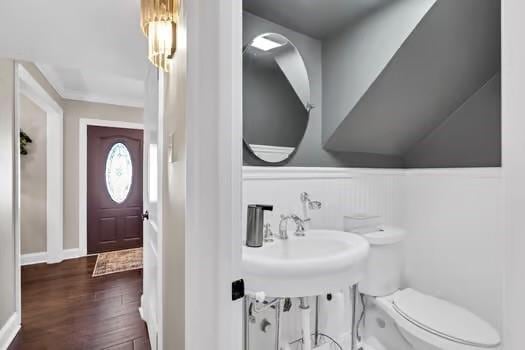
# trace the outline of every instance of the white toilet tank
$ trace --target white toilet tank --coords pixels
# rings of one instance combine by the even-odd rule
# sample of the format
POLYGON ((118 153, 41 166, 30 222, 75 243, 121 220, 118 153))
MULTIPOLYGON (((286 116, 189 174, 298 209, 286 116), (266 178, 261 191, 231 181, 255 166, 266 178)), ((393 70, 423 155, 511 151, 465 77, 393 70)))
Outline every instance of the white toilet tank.
POLYGON ((361 234, 370 244, 370 250, 364 279, 358 285, 361 293, 372 296, 384 296, 389 295, 400 289, 401 277, 404 259, 403 254, 403 240, 405 236, 405 231, 394 227, 385 226, 381 231, 361 234))

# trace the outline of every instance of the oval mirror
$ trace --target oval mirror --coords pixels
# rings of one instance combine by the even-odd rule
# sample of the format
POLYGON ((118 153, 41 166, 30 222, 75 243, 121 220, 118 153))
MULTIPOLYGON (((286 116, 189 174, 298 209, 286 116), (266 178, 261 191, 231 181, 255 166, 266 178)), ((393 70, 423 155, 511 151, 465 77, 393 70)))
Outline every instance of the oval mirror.
POLYGON ((249 151, 259 159, 269 163, 278 163, 286 161, 294 152, 303 138, 308 122, 310 107, 310 85, 306 67, 298 50, 289 40, 280 34, 266 33, 258 36, 248 43, 243 52, 243 137, 245 145, 249 151))

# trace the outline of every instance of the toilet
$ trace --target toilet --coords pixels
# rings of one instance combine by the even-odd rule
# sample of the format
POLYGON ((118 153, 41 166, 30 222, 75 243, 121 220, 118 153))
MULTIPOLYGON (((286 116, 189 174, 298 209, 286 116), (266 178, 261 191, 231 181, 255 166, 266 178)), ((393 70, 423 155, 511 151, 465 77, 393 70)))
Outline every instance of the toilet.
POLYGON ((400 290, 401 275, 403 268, 403 258, 402 243, 406 233, 401 229, 385 226, 383 230, 361 234, 370 244, 370 251, 364 279, 359 283, 359 291, 371 298, 375 306, 390 317, 404 339, 414 350, 465 350, 500 349, 501 339, 497 331, 489 324, 468 310, 442 299, 431 296, 410 288, 400 290))

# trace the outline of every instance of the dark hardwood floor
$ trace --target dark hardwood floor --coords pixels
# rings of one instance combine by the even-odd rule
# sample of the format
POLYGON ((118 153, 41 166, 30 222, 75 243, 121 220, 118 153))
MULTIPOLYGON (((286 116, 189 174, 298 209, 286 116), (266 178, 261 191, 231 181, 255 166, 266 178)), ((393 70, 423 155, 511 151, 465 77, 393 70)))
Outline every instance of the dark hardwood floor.
POLYGON ((139 350, 150 349, 146 326, 140 317, 138 309, 142 292, 142 270, 131 271, 95 278, 90 277, 97 257, 87 257, 68 261, 55 265, 38 264, 22 268, 22 328, 8 350, 94 350, 98 349, 125 350, 139 350))

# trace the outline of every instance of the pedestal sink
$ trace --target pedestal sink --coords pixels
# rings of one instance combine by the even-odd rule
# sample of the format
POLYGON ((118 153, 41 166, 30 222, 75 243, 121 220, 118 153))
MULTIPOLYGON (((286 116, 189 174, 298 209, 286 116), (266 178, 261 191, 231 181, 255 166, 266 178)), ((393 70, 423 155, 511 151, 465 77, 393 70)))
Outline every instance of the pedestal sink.
POLYGON ((247 290, 251 292, 263 292, 269 297, 304 297, 324 294, 346 288, 360 281, 365 271, 365 264, 369 249, 368 241, 358 235, 345 232, 329 230, 308 230, 303 237, 298 237, 291 233, 286 241, 275 237, 274 242, 266 243, 260 248, 243 247, 242 266, 243 275, 247 290))

